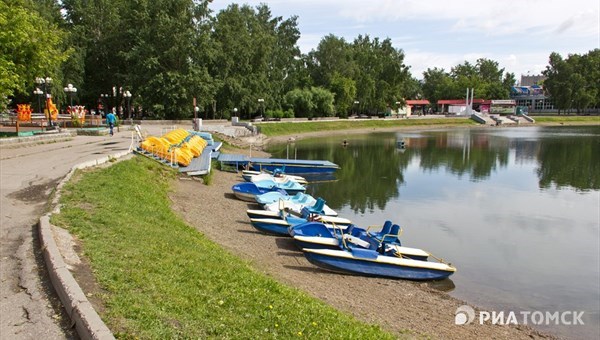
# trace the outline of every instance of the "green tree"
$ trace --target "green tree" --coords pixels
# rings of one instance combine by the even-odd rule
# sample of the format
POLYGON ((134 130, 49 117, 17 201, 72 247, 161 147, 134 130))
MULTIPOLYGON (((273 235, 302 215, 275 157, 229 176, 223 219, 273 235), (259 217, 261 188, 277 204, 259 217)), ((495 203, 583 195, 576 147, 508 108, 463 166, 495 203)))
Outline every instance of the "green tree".
POLYGON ((67 34, 55 24, 49 21, 41 15, 30 2, 21 0, 8 1, 2 0, 0 4, 0 111, 6 109, 9 97, 18 97, 17 101, 24 102, 31 97, 30 92, 34 87, 35 78, 41 76, 51 76, 54 80, 52 93, 57 93, 62 83, 62 79, 60 71, 61 63, 68 58, 69 52, 65 49, 63 43, 67 34))
POLYGON ((310 90, 306 89, 295 89, 289 92, 284 96, 284 101, 286 108, 293 109, 295 117, 303 117, 312 118, 314 113, 315 105, 313 101, 313 94, 310 90))
POLYGON ((571 108, 572 94, 572 89, 569 80, 571 78, 572 70, 560 54, 553 52, 549 58, 549 64, 543 74, 548 78, 543 82, 546 89, 552 97, 560 115, 560 110, 566 110, 571 108))
POLYGON ((423 74, 424 79, 423 82, 422 89, 424 97, 428 99, 431 104, 436 107, 438 100, 443 99, 451 98, 451 93, 450 95, 452 79, 451 81, 449 74, 440 68, 428 68, 423 74))
POLYGON ((233 4, 216 15, 211 37, 216 47, 217 55, 210 68, 218 86, 216 98, 219 103, 219 108, 227 110, 239 106, 242 115, 249 117, 260 109, 258 99, 263 98, 265 107, 274 108, 282 107, 283 95, 296 85, 297 79, 293 75, 299 68, 300 51, 295 44, 299 38, 299 32, 295 17, 284 20, 280 17, 273 18, 269 9, 266 5, 260 5, 255 9, 245 5, 233 4))
POLYGON ((312 87, 310 91, 312 93, 313 111, 313 116, 324 117, 334 116, 335 112, 334 105, 334 94, 327 90, 323 88, 319 87, 312 87))
POLYGON ((332 76, 330 87, 331 90, 334 95, 337 114, 341 117, 347 117, 351 111, 353 103, 356 97, 356 84, 354 80, 336 73, 332 76))

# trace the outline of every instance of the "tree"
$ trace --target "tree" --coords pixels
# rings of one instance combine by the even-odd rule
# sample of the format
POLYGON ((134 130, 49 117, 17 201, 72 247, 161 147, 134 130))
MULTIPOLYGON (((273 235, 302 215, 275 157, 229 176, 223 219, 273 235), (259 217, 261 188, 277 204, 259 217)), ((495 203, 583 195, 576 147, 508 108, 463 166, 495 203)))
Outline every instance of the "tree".
POLYGON ((319 87, 312 87, 310 91, 312 93, 313 111, 313 116, 326 117, 335 115, 334 104, 334 94, 327 90, 323 88, 319 87))
POLYGON ((451 97, 450 90, 451 92, 451 80, 449 74, 445 72, 443 68, 434 68, 432 69, 428 68, 423 74, 424 78, 422 88, 423 93, 424 97, 428 99, 430 103, 436 107, 438 100, 442 99, 446 99, 451 97))
POLYGON ((291 108, 294 112, 294 117, 305 117, 312 118, 314 112, 315 106, 312 99, 313 94, 310 90, 306 89, 295 89, 285 94, 284 100, 286 108, 291 108))
POLYGON ((216 15, 211 36, 216 48, 216 57, 210 67, 212 74, 218 85, 216 96, 220 109, 241 108, 241 114, 249 116, 259 110, 258 99, 265 99, 265 106, 272 108, 279 108, 282 104, 284 94, 295 87, 298 78, 293 75, 300 68, 299 59, 300 53, 296 43, 299 38, 299 33, 295 16, 286 20, 280 17, 272 18, 269 8, 265 5, 260 5, 254 9, 246 5, 242 6, 233 4, 216 15))
POLYGON ((354 80, 336 73, 332 76, 330 87, 332 93, 334 94, 336 111, 340 117, 347 117, 352 108, 353 103, 356 97, 356 84, 354 80))
POLYGON ((28 2, 21 0, 11 1, 1 0, 0 5, 0 111, 6 110, 7 98, 17 96, 19 101, 29 99, 34 86, 35 77, 49 76, 54 79, 53 87, 57 90, 61 88, 62 80, 60 69, 61 63, 68 57, 69 51, 64 48, 63 44, 66 33, 55 24, 42 17, 28 2))
POLYGON ((560 115, 560 110, 566 110, 571 108, 572 90, 568 79, 571 78, 572 71, 566 62, 558 53, 552 52, 549 58, 549 64, 543 73, 547 78, 544 82, 545 87, 552 97, 560 115))

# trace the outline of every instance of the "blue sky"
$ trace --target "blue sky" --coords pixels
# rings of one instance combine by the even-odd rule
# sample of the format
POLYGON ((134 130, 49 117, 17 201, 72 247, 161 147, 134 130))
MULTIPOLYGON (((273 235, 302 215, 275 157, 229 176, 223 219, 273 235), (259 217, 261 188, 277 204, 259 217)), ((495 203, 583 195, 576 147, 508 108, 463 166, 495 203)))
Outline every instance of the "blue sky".
POLYGON ((498 0, 368 0, 320 0, 228 1, 214 0, 210 7, 213 11, 219 11, 232 3, 247 4, 253 7, 265 2, 271 9, 273 15, 287 18, 297 14, 301 37, 298 44, 304 54, 316 48, 321 38, 330 33, 351 41, 360 34, 367 34, 372 37, 390 38, 395 47, 405 51, 405 63, 409 66, 414 77, 422 80, 422 72, 428 68, 441 67, 448 71, 453 66, 467 61, 472 62, 482 57, 497 61, 507 72, 514 72, 518 81, 521 74, 538 74, 545 69, 550 53, 554 51, 566 56, 575 53, 581 54, 600 47, 600 0, 526 0, 522 1, 498 0))

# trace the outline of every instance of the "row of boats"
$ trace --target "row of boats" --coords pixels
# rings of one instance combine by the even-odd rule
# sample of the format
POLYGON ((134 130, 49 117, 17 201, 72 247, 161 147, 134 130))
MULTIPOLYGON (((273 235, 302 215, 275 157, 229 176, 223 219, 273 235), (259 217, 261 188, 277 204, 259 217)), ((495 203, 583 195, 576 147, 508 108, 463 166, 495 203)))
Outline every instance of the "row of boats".
POLYGON ((402 246, 401 239, 402 227, 387 220, 380 226, 362 228, 355 225, 350 220, 337 216, 336 212, 326 205, 325 199, 320 198, 316 199, 305 193, 307 183, 302 177, 285 175, 277 172, 270 174, 248 171, 244 171, 242 176, 246 182, 235 184, 232 189, 237 198, 251 202, 256 202, 262 209, 246 210, 253 227, 264 233, 290 237, 311 263, 322 268, 338 272, 412 280, 440 280, 448 277, 456 271, 455 267, 421 249, 402 246))

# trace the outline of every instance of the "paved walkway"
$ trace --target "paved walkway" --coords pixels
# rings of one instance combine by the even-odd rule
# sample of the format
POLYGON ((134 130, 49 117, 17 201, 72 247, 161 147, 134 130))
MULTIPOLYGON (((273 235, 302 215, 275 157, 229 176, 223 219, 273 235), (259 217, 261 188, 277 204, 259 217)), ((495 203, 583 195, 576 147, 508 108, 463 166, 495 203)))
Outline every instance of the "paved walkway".
MULTIPOLYGON (((76 334, 70 327, 70 322, 49 282, 39 247, 36 224, 41 216, 46 212, 48 199, 57 183, 67 174, 74 165, 129 149, 132 133, 123 128, 113 136, 78 136, 69 141, 63 141, 16 148, 0 147, 0 335, 1 339, 54 339, 77 338, 76 334)), ((153 135, 160 135, 164 127, 150 125, 141 127, 153 135)))

